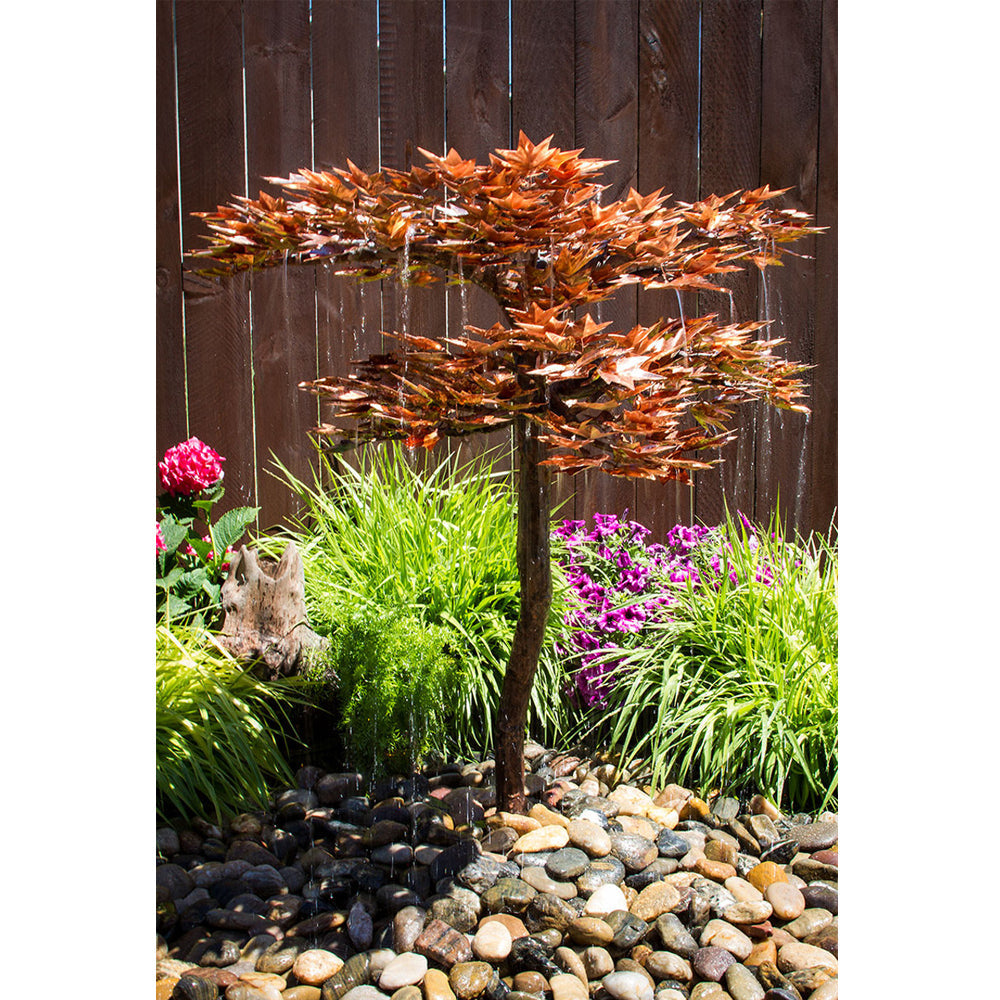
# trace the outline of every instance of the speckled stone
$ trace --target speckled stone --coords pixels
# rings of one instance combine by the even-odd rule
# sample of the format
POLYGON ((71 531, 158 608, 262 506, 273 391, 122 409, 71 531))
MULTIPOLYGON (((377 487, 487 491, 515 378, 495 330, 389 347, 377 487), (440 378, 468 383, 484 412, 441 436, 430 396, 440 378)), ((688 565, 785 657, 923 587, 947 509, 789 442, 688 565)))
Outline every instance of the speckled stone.
POLYGON ((666 913, 657 918, 655 925, 665 948, 687 959, 691 959, 700 947, 679 917, 672 913, 666 913))
POLYGON ((832 847, 838 840, 838 824, 831 822, 818 822, 807 824, 797 825, 788 830, 787 836, 797 842, 802 853, 810 853, 832 847))
POLYGON ((648 922, 654 921, 663 914, 671 911, 680 904, 680 893, 676 887, 666 882, 659 882, 648 886, 640 891, 638 895, 629 907, 630 911, 641 919, 648 922))
POLYGON ((739 960, 747 958, 751 952, 753 943, 749 937, 736 927, 725 920, 719 919, 712 919, 706 924, 701 933, 699 941, 703 948, 709 946, 725 948, 739 960))
POLYGON ((525 923, 533 935, 551 928, 565 934, 571 922, 577 917, 577 912, 563 900, 556 896, 548 893, 539 893, 531 901, 524 915, 525 923))
POLYGON ((751 970, 740 963, 734 963, 727 968, 723 979, 726 989, 734 1000, 760 1000, 764 997, 765 991, 751 970))
POLYGON ((457 963, 449 971, 449 985, 459 1000, 472 1000, 486 990, 491 980, 497 977, 496 971, 488 962, 474 961, 475 962, 457 963))
POLYGON ((587 898, 602 885, 609 884, 620 885, 626 876, 625 866, 615 858, 610 855, 602 859, 591 861, 587 868, 575 881, 578 892, 581 897, 587 898))
MULTIPOLYGON (((509 912, 521 914, 527 909, 528 905, 537 894, 537 890, 519 878, 500 878, 482 897, 482 903, 489 913, 509 912)), ((563 829, 556 827, 550 827, 549 829, 563 829)))
POLYGON ((698 949, 691 958, 692 969, 698 977, 718 983, 723 979, 726 969, 737 960, 732 953, 724 948, 716 946, 706 946, 698 949))
POLYGON ((636 834, 620 833, 611 834, 612 846, 611 853, 623 864, 628 872, 632 873, 640 871, 653 861, 658 856, 658 848, 656 844, 646 838, 636 834))

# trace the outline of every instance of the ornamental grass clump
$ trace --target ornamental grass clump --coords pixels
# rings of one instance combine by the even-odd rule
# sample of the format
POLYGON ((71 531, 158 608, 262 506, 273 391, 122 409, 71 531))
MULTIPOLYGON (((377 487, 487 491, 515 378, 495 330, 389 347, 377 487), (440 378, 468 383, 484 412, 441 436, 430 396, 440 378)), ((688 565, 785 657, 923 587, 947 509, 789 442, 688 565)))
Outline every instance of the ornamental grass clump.
POLYGON ((835 805, 838 782, 837 551, 834 534, 791 540, 776 530, 777 516, 767 531, 754 529, 743 517, 736 521, 728 515, 723 525, 690 551, 691 575, 682 583, 673 583, 669 611, 646 624, 641 642, 618 659, 608 693, 609 743, 623 759, 642 759, 651 770, 654 787, 673 781, 691 784, 705 793, 718 788, 737 794, 762 791, 783 808, 813 810, 835 805))
MULTIPOLYGON (((257 539, 261 553, 276 556, 292 538, 303 557, 307 609, 314 628, 339 643, 338 632, 355 611, 415 616, 422 624, 447 629, 455 661, 442 704, 444 720, 431 741, 435 753, 487 753, 519 608, 516 505, 508 474, 495 471, 495 455, 487 453, 467 463, 447 456, 438 463, 423 455, 406 455, 399 444, 361 448, 356 468, 321 452, 311 485, 299 480, 278 461, 279 477, 296 494, 302 507, 299 516, 281 535, 257 539)), ((568 726, 568 707, 560 694, 567 678, 551 641, 545 647, 527 721, 535 739, 554 741, 568 726)), ((565 610, 564 586, 559 578, 551 614, 552 635, 565 610)))
POLYGON ((293 776, 273 733, 288 730, 286 706, 302 700, 293 681, 263 683, 244 670, 209 631, 198 627, 161 624, 156 627, 156 767, 157 813, 166 821, 213 815, 216 822, 254 806, 264 807, 276 782, 292 783, 293 776))

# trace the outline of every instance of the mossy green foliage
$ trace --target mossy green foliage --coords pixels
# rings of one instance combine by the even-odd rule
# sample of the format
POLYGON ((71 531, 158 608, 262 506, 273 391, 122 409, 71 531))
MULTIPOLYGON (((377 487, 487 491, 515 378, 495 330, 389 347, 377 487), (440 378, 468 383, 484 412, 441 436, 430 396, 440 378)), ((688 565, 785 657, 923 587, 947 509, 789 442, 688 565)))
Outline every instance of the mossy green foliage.
POLYGON ((776 518, 767 531, 755 531, 727 516, 714 546, 700 546, 693 554, 703 582, 676 584, 675 601, 662 621, 646 625, 642 645, 628 653, 616 670, 605 734, 623 758, 643 758, 651 769, 654 786, 673 781, 692 783, 704 793, 717 787, 730 792, 764 792, 783 808, 812 810, 835 806, 838 783, 837 546, 833 534, 788 541, 775 530, 776 518))
POLYGON ((161 625, 156 626, 156 753, 157 813, 166 820, 213 815, 218 823, 226 816, 265 804, 274 783, 292 783, 293 775, 275 740, 275 732, 287 728, 286 705, 302 699, 293 680, 264 683, 245 670, 205 628, 161 625))
POLYGON ((369 607, 356 610, 332 632, 329 662, 338 677, 342 724, 345 728, 351 764, 370 774, 408 773, 418 767, 429 750, 441 746, 449 704, 465 684, 453 654, 455 634, 444 627, 423 623, 416 615, 397 608, 381 609, 369 607))

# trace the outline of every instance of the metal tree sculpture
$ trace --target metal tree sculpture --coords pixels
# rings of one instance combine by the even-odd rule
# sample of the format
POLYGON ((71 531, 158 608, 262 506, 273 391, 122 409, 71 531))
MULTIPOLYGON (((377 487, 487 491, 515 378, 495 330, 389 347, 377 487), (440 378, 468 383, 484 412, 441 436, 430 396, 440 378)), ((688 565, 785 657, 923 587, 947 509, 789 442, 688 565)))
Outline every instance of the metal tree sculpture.
POLYGON ((239 199, 213 213, 198 213, 211 229, 210 246, 191 254, 201 273, 222 274, 283 264, 329 262, 334 272, 364 279, 392 278, 417 286, 444 279, 477 283, 497 301, 507 322, 484 329, 467 325, 461 338, 386 331, 403 349, 354 362, 356 374, 300 383, 330 404, 351 426, 320 425, 316 432, 345 440, 397 439, 429 449, 442 438, 513 426, 519 456, 517 557, 520 577, 520 610, 494 731, 498 808, 524 811, 523 748, 527 709, 551 600, 549 470, 600 469, 613 475, 688 482, 691 470, 711 467, 690 453, 719 448, 735 435, 724 427, 737 403, 759 400, 802 412, 800 367, 774 356, 779 341, 754 338, 766 322, 724 323, 714 314, 612 331, 585 310, 628 284, 683 290, 720 290, 711 277, 736 270, 749 261, 761 268, 778 263, 782 244, 817 231, 804 213, 770 208, 765 202, 784 192, 763 188, 669 206, 660 191, 601 205, 596 175, 608 163, 527 139, 522 132, 516 149, 496 151, 483 166, 451 150, 444 158, 422 150, 428 166, 366 174, 348 160, 346 168, 321 173, 305 169, 280 182, 288 198, 239 199))

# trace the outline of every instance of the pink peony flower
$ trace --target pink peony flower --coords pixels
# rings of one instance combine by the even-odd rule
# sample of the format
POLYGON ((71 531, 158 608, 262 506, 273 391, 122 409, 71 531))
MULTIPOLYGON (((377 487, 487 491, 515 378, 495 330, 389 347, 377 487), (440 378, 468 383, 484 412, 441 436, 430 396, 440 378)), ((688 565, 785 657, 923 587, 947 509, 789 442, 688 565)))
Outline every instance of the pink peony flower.
POLYGON ((206 489, 215 484, 222 476, 221 462, 226 459, 196 438, 192 437, 168 450, 159 465, 161 483, 166 491, 172 496, 193 494, 206 489))
POLYGON ((161 527, 159 521, 156 524, 156 554, 158 555, 166 549, 165 541, 162 535, 161 527))

